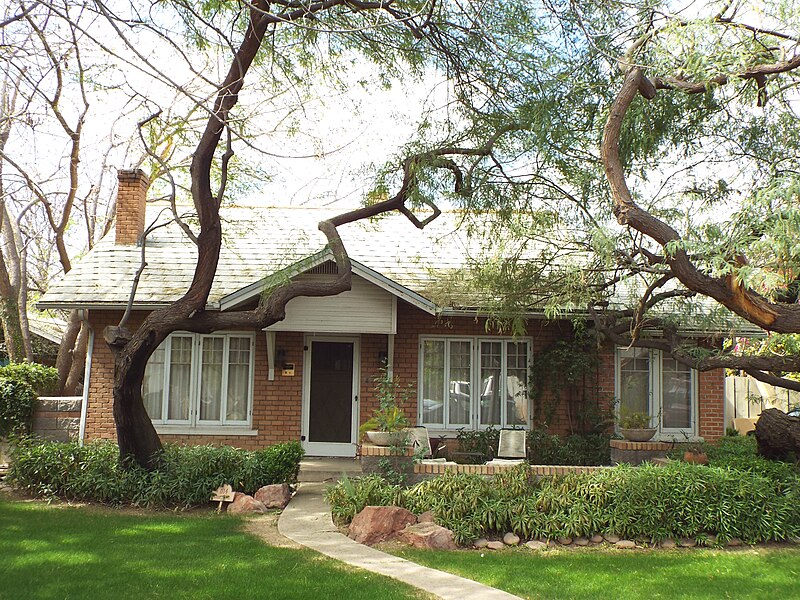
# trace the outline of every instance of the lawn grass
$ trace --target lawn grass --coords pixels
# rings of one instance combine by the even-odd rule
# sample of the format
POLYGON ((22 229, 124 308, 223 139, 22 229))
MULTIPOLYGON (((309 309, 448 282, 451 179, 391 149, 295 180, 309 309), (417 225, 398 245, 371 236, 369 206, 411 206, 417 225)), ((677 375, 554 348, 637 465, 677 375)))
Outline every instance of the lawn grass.
POLYGON ((537 599, 654 598, 690 598, 694 599, 745 598, 800 598, 800 548, 755 548, 732 551, 707 549, 642 551, 586 550, 552 550, 540 553, 525 550, 435 552, 404 549, 395 553, 417 563, 470 578, 525 598, 537 599))
POLYGON ((271 547, 241 530, 241 518, 209 514, 197 515, 165 513, 125 514, 109 509, 82 507, 50 506, 35 502, 11 502, 0 499, 0 599, 147 599, 152 598, 201 600, 242 598, 267 599, 304 599, 345 598, 349 600, 427 598, 414 588, 387 578, 345 566, 311 551, 271 547))

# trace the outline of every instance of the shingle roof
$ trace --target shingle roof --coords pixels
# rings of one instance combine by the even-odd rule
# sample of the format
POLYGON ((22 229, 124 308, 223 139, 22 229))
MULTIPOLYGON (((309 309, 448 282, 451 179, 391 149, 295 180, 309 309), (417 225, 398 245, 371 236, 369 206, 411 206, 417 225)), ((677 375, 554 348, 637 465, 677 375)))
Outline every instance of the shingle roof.
MULTIPOLYGON (((450 289, 458 286, 447 275, 468 273, 470 261, 489 256, 501 246, 487 219, 483 224, 485 231, 473 231, 482 224, 471 221, 472 235, 468 235, 462 212, 445 212, 422 230, 416 228, 402 215, 394 214, 341 226, 339 231, 351 259, 434 305, 444 297, 451 306, 442 308, 469 308, 483 305, 485 290, 450 289)), ((323 251, 327 240, 317 228, 319 221, 344 212, 342 208, 270 207, 233 207, 223 209, 223 247, 209 301, 209 309, 217 309, 228 302, 230 296, 273 275, 323 251)), ((141 261, 141 246, 115 246, 111 233, 58 281, 54 282, 38 304, 40 308, 115 308, 127 305, 132 282, 141 261)), ((155 230, 148 238, 146 246, 146 268, 141 277, 135 300, 136 308, 148 309, 167 304, 177 299, 189 288, 196 262, 196 248, 174 223, 155 230)), ((762 331, 746 322, 709 298, 697 297, 688 302, 676 302, 662 309, 705 323, 697 329, 753 335, 762 331)), ((612 305, 627 306, 642 290, 620 289, 616 291, 612 305)), ((146 223, 168 219, 164 204, 148 205, 146 223)), ((536 256, 537 249, 530 244, 523 255, 536 256)))
MULTIPOLYGON (((325 248, 326 238, 317 228, 319 221, 344 211, 340 209, 290 208, 248 208, 223 208, 223 247, 216 276, 209 299, 209 308, 217 308, 221 299, 325 248)), ((459 270, 467 265, 467 257, 480 251, 479 244, 459 230, 460 212, 443 213, 423 230, 416 229, 404 216, 398 214, 341 226, 339 231, 351 258, 424 297, 437 272, 459 270)), ((141 260, 141 247, 116 245, 109 234, 66 275, 52 284, 39 303, 40 308, 108 307, 124 306, 127 302, 132 282, 141 260)), ((141 277, 135 300, 136 307, 149 308, 166 304, 178 298, 190 285, 198 252, 175 224, 154 230, 148 238, 145 249, 147 266, 141 277)), ((164 207, 152 204, 148 208, 147 223, 151 223, 164 207)))

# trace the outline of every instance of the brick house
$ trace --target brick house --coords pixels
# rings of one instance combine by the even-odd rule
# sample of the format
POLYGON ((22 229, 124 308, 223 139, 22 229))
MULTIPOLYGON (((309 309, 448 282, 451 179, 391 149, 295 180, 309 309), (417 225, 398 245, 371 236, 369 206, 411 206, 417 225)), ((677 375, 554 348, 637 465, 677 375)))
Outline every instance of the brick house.
MULTIPOLYGON (((226 444, 251 449, 286 440, 301 440, 309 455, 354 456, 358 429, 377 407, 373 379, 385 363, 401 386, 414 390, 405 411, 433 434, 454 437, 459 428, 530 427, 534 405, 526 390, 531 378, 531 356, 572 332, 571 323, 530 313, 525 337, 514 337, 487 331, 486 319, 465 303, 443 306, 440 275, 464 267, 466 255, 477 256, 479 242, 466 237, 458 227, 458 214, 444 214, 420 232, 400 216, 344 226, 339 230, 353 261, 353 290, 328 298, 296 298, 288 304, 286 319, 262 331, 223 331, 208 335, 174 332, 150 358, 142 392, 149 413, 163 441, 226 444)), ((92 329, 81 428, 83 439, 113 438, 112 398, 113 358, 101 337, 104 326, 118 323, 128 301, 133 277, 143 258, 138 242, 144 227, 166 212, 163 206, 144 204, 148 183, 141 171, 120 171, 115 235, 103 240, 41 299, 40 308, 79 308, 92 329)), ((332 211, 302 208, 233 208, 223 210, 224 246, 207 309, 221 311, 256 305, 264 290, 288 277, 329 278, 333 264, 315 225, 332 211)), ((724 372, 698 373, 654 351, 605 347, 595 385, 600 395, 657 416, 660 439, 715 438, 723 435, 724 372)), ((197 252, 174 224, 157 229, 146 239, 146 267, 134 301, 133 328, 149 311, 173 301, 189 286, 197 252)), ((550 424, 556 432, 568 430, 565 410, 558 406, 550 424)), ((449 289, 450 298, 459 298, 458 289, 449 289)))

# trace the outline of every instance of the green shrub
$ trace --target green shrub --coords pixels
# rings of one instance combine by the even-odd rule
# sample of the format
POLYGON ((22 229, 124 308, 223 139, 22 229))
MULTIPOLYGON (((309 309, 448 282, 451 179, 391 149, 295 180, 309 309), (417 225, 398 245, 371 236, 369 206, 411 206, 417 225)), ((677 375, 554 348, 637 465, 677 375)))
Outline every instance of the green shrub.
POLYGON ((499 430, 491 426, 482 430, 467 430, 461 427, 458 431, 457 437, 458 451, 464 453, 470 453, 473 455, 466 458, 466 462, 476 463, 480 464, 490 457, 496 456, 499 442, 499 430))
POLYGON ((296 481, 303 450, 298 442, 285 443, 250 452, 229 447, 165 445, 159 469, 149 472, 133 465, 125 469, 120 467, 118 447, 111 441, 100 441, 81 446, 76 443, 44 442, 28 438, 21 441, 13 451, 13 460, 8 479, 12 485, 41 496, 94 501, 116 505, 131 504, 146 506, 192 506, 206 504, 212 491, 224 483, 230 483, 235 490, 251 494, 263 485, 296 481))
POLYGON ((0 367, 0 378, 7 378, 23 382, 29 385, 38 396, 44 396, 56 393, 58 384, 58 373, 55 368, 35 363, 24 362, 22 363, 13 363, 0 367))
POLYGON ((549 434, 542 427, 530 430, 526 439, 530 464, 553 465, 575 465, 594 466, 610 464, 610 436, 602 433, 592 433, 563 437, 549 434))
POLYGON ((327 493, 334 515, 343 520, 351 518, 366 504, 397 504, 417 513, 432 510, 440 524, 452 530, 457 543, 465 544, 483 535, 513 531, 524 538, 556 538, 562 536, 589 536, 600 533, 613 533, 631 539, 643 538, 654 542, 669 537, 689 537, 706 544, 713 533, 721 543, 736 536, 748 543, 792 538, 800 534, 800 484, 796 478, 791 482, 781 482, 755 473, 677 463, 665 467, 643 466, 635 468, 623 465, 587 474, 573 474, 535 479, 524 465, 489 479, 478 475, 454 474, 428 480, 406 490, 374 479, 349 481, 345 490, 341 483, 327 493))
POLYGON ((0 376, 0 437, 28 433, 31 427, 36 400, 36 396, 31 386, 24 382, 0 376))

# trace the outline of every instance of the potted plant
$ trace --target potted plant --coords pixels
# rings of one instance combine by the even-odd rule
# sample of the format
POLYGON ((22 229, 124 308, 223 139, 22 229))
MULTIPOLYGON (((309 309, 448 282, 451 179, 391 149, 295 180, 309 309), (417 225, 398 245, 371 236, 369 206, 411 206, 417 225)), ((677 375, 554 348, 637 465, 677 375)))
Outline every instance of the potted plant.
POLYGON ((683 457, 684 462, 703 465, 707 465, 709 461, 708 456, 706 452, 704 443, 699 441, 690 441, 688 435, 684 432, 683 434, 687 443, 683 445, 684 452, 683 457))
POLYGON ((656 432, 656 428, 651 426, 652 419, 648 413, 642 412, 633 412, 621 411, 619 419, 619 432, 626 440, 638 442, 645 442, 651 440, 656 432))
POLYGON ((382 367, 378 375, 374 378, 376 395, 380 406, 369 420, 362 424, 359 430, 362 436, 367 438, 372 444, 382 446, 401 446, 406 444, 408 440, 408 434, 405 429, 410 423, 403 410, 399 405, 398 396, 406 397, 409 392, 400 390, 399 385, 390 377, 386 367, 382 367))

